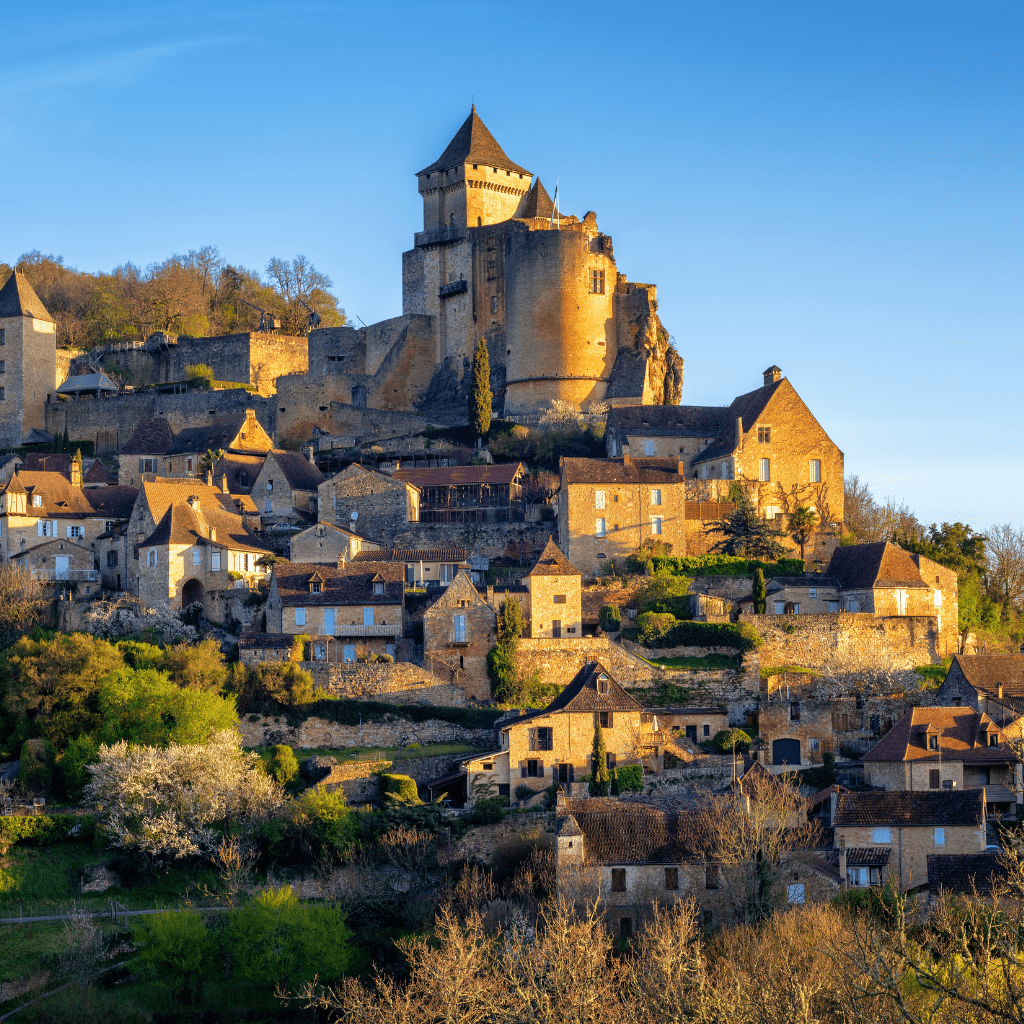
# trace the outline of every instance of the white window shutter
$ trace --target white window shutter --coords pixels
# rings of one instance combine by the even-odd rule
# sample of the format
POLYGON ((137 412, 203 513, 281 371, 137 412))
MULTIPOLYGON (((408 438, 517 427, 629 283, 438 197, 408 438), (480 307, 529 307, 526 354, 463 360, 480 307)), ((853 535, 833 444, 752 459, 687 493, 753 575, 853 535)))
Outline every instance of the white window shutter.
POLYGON ((41 537, 44 536, 44 522, 40 519, 37 523, 37 536, 41 537))

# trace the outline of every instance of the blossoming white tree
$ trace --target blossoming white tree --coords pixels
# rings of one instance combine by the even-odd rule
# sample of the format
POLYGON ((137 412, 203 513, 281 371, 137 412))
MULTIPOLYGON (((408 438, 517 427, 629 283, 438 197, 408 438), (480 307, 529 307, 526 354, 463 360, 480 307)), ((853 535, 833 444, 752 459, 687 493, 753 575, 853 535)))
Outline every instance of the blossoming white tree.
POLYGON ((106 826, 113 846, 143 855, 152 863, 216 854, 222 835, 236 825, 248 825, 267 818, 283 803, 283 789, 260 768, 258 755, 243 750, 238 732, 226 730, 215 733, 207 745, 129 746, 125 741, 100 747, 98 764, 89 767, 91 778, 84 791, 84 802, 103 805, 106 826))

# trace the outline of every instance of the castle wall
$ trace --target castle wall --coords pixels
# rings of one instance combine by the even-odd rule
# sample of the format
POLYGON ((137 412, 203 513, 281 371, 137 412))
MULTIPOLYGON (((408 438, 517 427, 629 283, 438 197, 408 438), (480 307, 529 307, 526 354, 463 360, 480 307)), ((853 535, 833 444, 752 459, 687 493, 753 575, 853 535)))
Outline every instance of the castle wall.
POLYGON ((0 319, 0 325, 4 330, 5 344, 0 349, 0 359, 3 363, 0 379, 3 395, 0 405, 0 443, 7 445, 20 445, 23 438, 32 428, 45 429, 45 410, 48 397, 54 393, 56 376, 56 337, 55 326, 52 322, 19 316, 0 319))
POLYGON ((24 383, 23 356, 26 343, 31 343, 31 325, 35 322, 30 318, 11 317, 0 319, 0 327, 4 332, 4 345, 0 350, 5 363, 5 372, 3 376, 3 399, 0 403, 0 443, 4 446, 19 446, 26 432, 23 428, 23 408, 22 394, 24 383))

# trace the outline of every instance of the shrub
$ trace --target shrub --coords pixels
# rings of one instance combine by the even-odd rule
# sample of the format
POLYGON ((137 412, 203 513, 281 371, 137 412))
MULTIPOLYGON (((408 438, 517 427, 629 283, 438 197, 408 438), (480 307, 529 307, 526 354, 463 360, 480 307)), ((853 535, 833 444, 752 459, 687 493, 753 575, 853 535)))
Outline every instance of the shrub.
POLYGON ((34 815, 32 816, 0 816, 0 848, 20 842, 30 845, 46 846, 56 843, 74 841, 91 842, 95 833, 96 820, 93 816, 73 815, 34 815))
POLYGON ((662 635, 665 631, 676 623, 676 618, 673 614, 666 612, 647 611, 640 614, 637 619, 638 636, 641 643, 653 640, 662 635))
POLYGON ((278 744, 274 748, 270 764, 270 773, 280 785, 286 786, 291 783, 297 778, 299 771, 298 762, 291 747, 284 744, 278 744))
POLYGON ((57 776, 60 788, 67 797, 77 802, 81 797, 82 790, 88 779, 87 765, 98 762, 99 742, 88 734, 71 740, 65 750, 56 761, 57 776))
POLYGON ((378 663, 389 664, 394 663, 394 657, 387 653, 378 655, 376 659, 378 663))
POLYGON ((358 812, 348 807, 343 791, 330 792, 320 789, 314 789, 306 792, 289 806, 289 839, 293 847, 298 846, 298 853, 317 862, 329 861, 348 855, 357 844, 360 836, 360 818, 358 812))
POLYGON ((805 561, 801 559, 781 558, 774 562, 767 562, 720 554, 713 554, 685 558, 654 556, 653 560, 655 572, 665 571, 673 575, 688 576, 710 576, 715 575, 752 576, 757 568, 761 568, 766 577, 779 576, 799 576, 804 574, 805 561))
POLYGON ((669 648, 679 646, 731 647, 741 651, 755 650, 762 644, 762 638, 753 627, 746 623, 739 624, 727 623, 710 623, 683 621, 672 625, 663 632, 653 637, 643 637, 642 632, 638 634, 638 639, 647 646, 653 648, 669 648))
POLYGON ((23 790, 32 793, 47 793, 52 788, 55 763, 55 753, 53 745, 46 739, 28 739, 22 745, 20 756, 19 781, 23 790))
POLYGON ((618 768, 616 774, 619 791, 623 792, 640 791, 643 786, 643 770, 641 765, 626 765, 618 768))
POLYGON ((734 741, 736 752, 746 753, 751 743, 751 737, 741 729, 735 728, 717 732, 713 739, 714 747, 721 753, 731 753, 734 741))
POLYGON ((475 803, 472 818, 474 824, 494 824, 501 821, 504 816, 504 809, 507 805, 508 797, 494 796, 479 800, 475 803))
POLYGON ((649 575, 653 575, 653 562, 650 552, 644 551, 639 551, 633 553, 628 556, 625 563, 626 571, 630 573, 649 575))
POLYGON ((386 803, 417 804, 421 802, 418 796, 418 787, 416 781, 409 776, 397 774, 381 774, 381 788, 386 803))
POLYGON ((607 604, 602 606, 599 612, 599 622, 602 629, 607 632, 618 632, 621 628, 621 615, 618 606, 607 604))
POLYGON ((199 996, 204 979, 214 970, 215 941, 202 916, 194 911, 161 913, 144 919, 135 927, 140 947, 139 955, 141 960, 152 968, 156 975, 158 985, 169 990, 175 1000, 191 1003, 199 996))
POLYGON ((521 802, 527 800, 536 794, 537 791, 532 787, 526 784, 520 784, 516 786, 515 793, 516 799, 521 802))

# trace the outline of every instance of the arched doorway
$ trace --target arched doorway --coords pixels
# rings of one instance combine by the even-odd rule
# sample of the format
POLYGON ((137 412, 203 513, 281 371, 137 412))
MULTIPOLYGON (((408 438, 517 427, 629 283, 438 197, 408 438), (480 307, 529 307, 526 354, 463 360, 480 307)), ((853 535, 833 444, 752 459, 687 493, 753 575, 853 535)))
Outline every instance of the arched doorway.
POLYGON ((204 588, 202 583, 196 579, 190 579, 184 583, 182 591, 182 610, 193 604, 198 603, 202 604, 204 599, 204 588))
POLYGON ((799 767, 801 762, 800 740, 796 739, 775 739, 772 745, 772 765, 786 765, 799 767))

